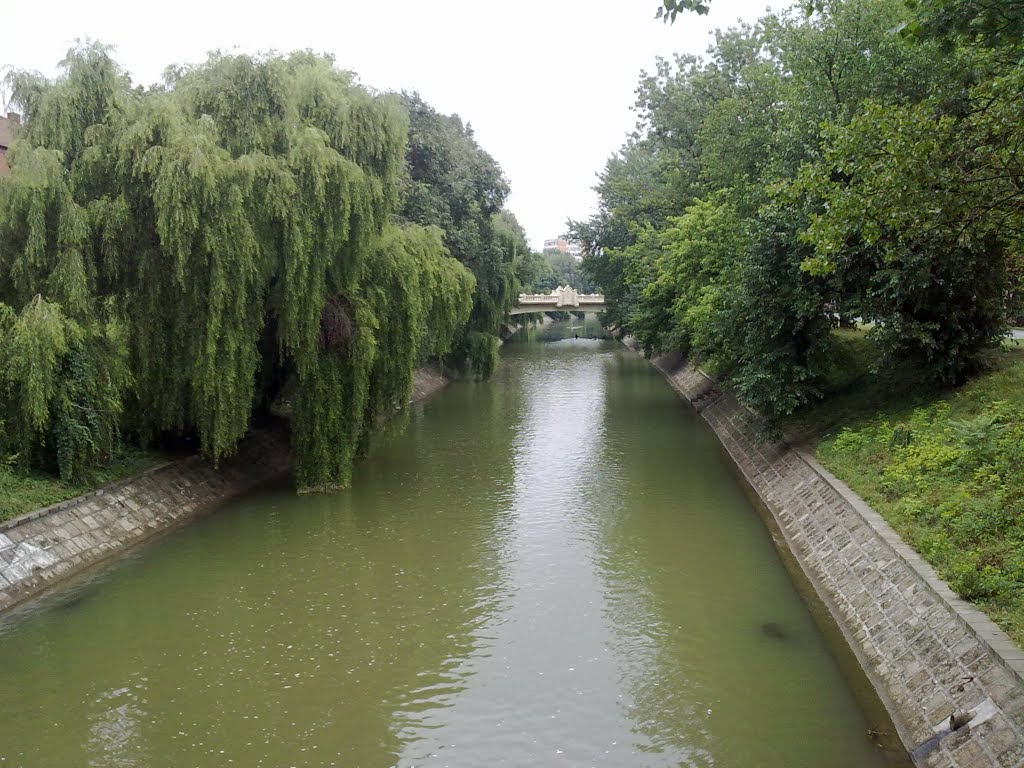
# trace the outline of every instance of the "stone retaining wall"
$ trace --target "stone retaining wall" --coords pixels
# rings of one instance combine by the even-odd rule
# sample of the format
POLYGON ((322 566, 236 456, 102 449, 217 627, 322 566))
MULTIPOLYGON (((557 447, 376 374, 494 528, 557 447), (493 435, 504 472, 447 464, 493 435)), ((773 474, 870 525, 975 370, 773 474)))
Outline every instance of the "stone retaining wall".
POLYGON ((260 432, 244 441, 237 456, 216 468, 197 457, 161 464, 133 477, 79 497, 35 511, 0 524, 0 612, 17 604, 67 577, 248 490, 266 480, 287 472, 290 467, 287 437, 260 432))
MULTIPOLYGON (((82 496, 39 509, 0 524, 0 612, 35 595, 66 578, 247 491, 265 481, 289 472, 291 465, 287 435, 266 432, 253 434, 243 442, 237 455, 216 469, 198 457, 160 464, 140 474, 82 496)), ((411 403, 424 398, 445 386, 449 382, 440 372, 426 368, 415 371, 411 403)))
POLYGON ((425 368, 418 369, 414 372, 413 385, 413 391, 410 397, 410 404, 423 399, 436 392, 448 384, 449 381, 440 370, 433 368, 425 368))
POLYGON ((696 368, 674 357, 653 360, 679 394, 688 400, 714 430, 738 468, 778 524, 793 553, 842 630, 887 708, 915 764, 932 768, 1017 768, 1024 765, 1024 654, 982 614, 955 595, 874 511, 810 457, 786 446, 760 439, 753 415, 696 368), (953 712, 965 713, 971 722, 950 733, 948 720, 953 712))

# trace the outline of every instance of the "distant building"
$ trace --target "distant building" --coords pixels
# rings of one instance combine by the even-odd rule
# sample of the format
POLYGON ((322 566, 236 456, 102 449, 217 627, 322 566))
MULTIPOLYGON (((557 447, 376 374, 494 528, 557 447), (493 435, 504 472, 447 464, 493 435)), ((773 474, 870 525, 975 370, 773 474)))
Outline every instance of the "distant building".
POLYGON ((581 246, 577 243, 572 243, 562 236, 558 238, 545 240, 543 248, 544 251, 557 251, 561 253, 567 253, 579 260, 582 256, 582 251, 581 246))
POLYGON ((8 112, 6 118, 0 118, 0 175, 9 175, 10 169, 6 157, 7 151, 17 129, 21 123, 20 116, 16 113, 8 112))

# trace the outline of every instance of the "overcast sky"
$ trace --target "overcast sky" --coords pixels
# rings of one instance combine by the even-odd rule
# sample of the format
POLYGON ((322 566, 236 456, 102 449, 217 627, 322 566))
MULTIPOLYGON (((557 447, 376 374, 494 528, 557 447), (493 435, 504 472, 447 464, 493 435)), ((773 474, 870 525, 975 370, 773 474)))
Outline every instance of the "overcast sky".
POLYGON ((416 2, 284 0, 269 4, 231 0, 184 0, 157 6, 132 0, 18 2, 2 3, 5 32, 0 48, 0 64, 55 75, 57 64, 76 38, 90 37, 115 46, 115 57, 137 83, 156 83, 167 64, 200 62, 210 50, 264 51, 305 49, 333 53, 339 66, 357 72, 362 82, 380 90, 416 90, 439 111, 459 114, 473 125, 478 142, 499 161, 513 187, 507 206, 517 215, 534 247, 564 231, 566 218, 587 218, 597 202, 592 187, 607 158, 620 147, 636 119, 630 108, 641 69, 652 69, 656 58, 678 52, 703 53, 711 42, 709 31, 763 15, 769 0, 713 0, 710 16, 685 15, 670 27, 653 18, 658 0, 522 0, 502 3, 473 0, 436 0, 416 2))

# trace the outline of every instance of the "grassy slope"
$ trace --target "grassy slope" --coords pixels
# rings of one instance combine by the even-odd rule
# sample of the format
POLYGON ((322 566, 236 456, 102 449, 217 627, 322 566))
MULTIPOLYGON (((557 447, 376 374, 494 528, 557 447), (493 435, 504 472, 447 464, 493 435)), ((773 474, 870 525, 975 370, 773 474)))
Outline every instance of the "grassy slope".
POLYGON ((0 466, 0 522, 30 511, 77 496, 102 486, 133 475, 164 459, 160 455, 135 449, 126 449, 123 455, 88 478, 76 483, 67 483, 45 473, 19 474, 0 466))
POLYGON ((954 392, 929 392, 918 387, 911 369, 883 377, 866 373, 872 362, 871 346, 860 332, 837 333, 838 362, 829 383, 830 392, 824 401, 795 415, 785 427, 791 439, 815 442, 819 459, 883 515, 908 543, 915 547, 962 596, 973 601, 1017 641, 1024 645, 1024 346, 1010 342, 1004 351, 993 356, 991 370, 954 392))

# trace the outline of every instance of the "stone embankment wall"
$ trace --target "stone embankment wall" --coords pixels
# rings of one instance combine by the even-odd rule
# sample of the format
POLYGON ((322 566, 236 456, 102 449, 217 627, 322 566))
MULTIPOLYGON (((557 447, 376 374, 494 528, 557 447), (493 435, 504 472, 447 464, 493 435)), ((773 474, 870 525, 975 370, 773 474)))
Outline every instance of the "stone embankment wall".
POLYGON ((0 523, 0 612, 38 593, 57 582, 250 489, 264 481, 287 472, 290 467, 287 436, 258 432, 244 441, 237 456, 216 468, 197 457, 161 464, 131 478, 84 495, 0 523))
MULTIPOLYGON (((198 457, 164 463, 135 476, 87 494, 0 523, 0 612, 37 594, 68 577, 218 505, 290 470, 291 466, 287 435, 267 432, 253 434, 242 443, 238 455, 215 468, 198 457)), ((411 403, 424 398, 446 385, 449 381, 434 369, 416 370, 411 403)))
POLYGON ((916 765, 934 768, 1013 768, 1024 766, 1024 654, 996 627, 968 603, 958 598, 876 513, 807 454, 759 437, 755 416, 693 366, 675 357, 652 361, 711 426, 744 477, 772 515, 798 562, 834 617, 882 699, 916 765), (970 722, 950 733, 949 722, 952 713, 962 714, 970 722))
POLYGON ((434 368, 421 368, 414 371, 413 391, 410 397, 410 404, 426 398, 441 389, 449 383, 449 379, 444 376, 440 371, 434 368))

